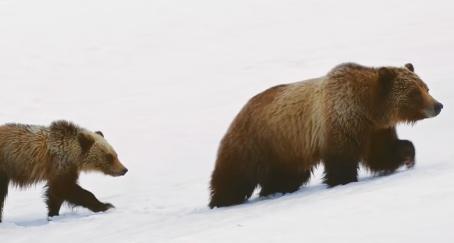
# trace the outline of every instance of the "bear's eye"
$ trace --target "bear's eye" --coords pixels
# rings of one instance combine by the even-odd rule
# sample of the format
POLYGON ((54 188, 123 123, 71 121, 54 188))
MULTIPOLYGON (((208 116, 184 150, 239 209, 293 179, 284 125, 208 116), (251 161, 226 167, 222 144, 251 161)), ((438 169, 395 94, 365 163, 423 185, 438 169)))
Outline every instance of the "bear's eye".
POLYGON ((420 96, 420 92, 416 89, 414 89, 410 91, 408 97, 411 99, 418 99, 420 96))
POLYGON ((106 154, 105 157, 106 162, 108 163, 112 163, 114 160, 114 158, 112 154, 106 154))

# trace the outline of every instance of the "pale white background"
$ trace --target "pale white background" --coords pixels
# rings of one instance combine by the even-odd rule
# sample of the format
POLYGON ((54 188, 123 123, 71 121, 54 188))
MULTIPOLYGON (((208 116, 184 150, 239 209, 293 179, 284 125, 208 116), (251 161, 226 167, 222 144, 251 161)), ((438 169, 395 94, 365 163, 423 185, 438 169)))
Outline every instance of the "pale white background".
POLYGON ((103 200, 115 204, 117 208, 106 213, 94 214, 85 209, 63 208, 62 215, 51 222, 46 221, 46 209, 42 199, 42 183, 25 191, 11 188, 4 212, 4 222, 0 226, 0 242, 6 242, 332 242, 454 242, 454 148, 452 144, 454 116, 452 112, 454 84, 454 5, 449 1, 400 0, 396 1, 324 0, 235 0, 223 1, 201 0, 77 0, 0 0, 0 123, 12 122, 47 124, 56 119, 68 119, 92 130, 102 130, 130 171, 124 178, 112 178, 99 174, 82 175, 80 183, 103 200), (321 167, 309 186, 293 194, 262 200, 255 195, 250 203, 236 207, 208 210, 208 184, 219 141, 237 112, 251 96, 271 86, 323 75, 334 66, 348 60, 371 66, 389 65, 401 66, 412 61, 417 72, 428 84, 434 97, 444 103, 445 108, 438 117, 417 123, 414 127, 399 126, 400 136, 413 140, 417 150, 417 166, 411 171, 402 170, 393 176, 374 178, 362 170, 360 182, 329 190, 320 184, 321 167))

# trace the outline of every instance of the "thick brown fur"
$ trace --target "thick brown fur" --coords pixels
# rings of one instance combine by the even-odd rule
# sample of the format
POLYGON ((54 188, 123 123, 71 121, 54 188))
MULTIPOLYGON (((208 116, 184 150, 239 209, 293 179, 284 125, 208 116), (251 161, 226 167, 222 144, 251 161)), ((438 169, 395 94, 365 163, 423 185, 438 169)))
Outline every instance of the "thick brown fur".
POLYGON ((66 121, 55 121, 49 127, 32 125, 10 124, 0 126, 0 218, 10 182, 20 187, 24 187, 41 182, 47 182, 45 195, 48 208, 48 217, 58 215, 62 203, 66 202, 74 206, 83 206, 95 212, 104 211, 114 206, 109 203, 102 203, 90 192, 80 187, 77 183, 80 172, 85 171, 99 171, 112 176, 124 175, 127 170, 118 159, 116 152, 98 132, 92 132, 66 121))
POLYGON ((373 172, 379 174, 391 173, 403 164, 413 166, 416 151, 411 141, 398 139, 395 128, 398 123, 412 123, 425 118, 437 116, 443 106, 430 96, 426 85, 414 72, 413 65, 408 64, 403 67, 385 67, 377 68, 367 67, 352 63, 346 63, 333 68, 326 76, 300 82, 276 86, 257 95, 250 100, 235 118, 221 142, 214 170, 211 179, 211 200, 209 204, 210 208, 226 206, 242 203, 250 197, 257 186, 261 187, 260 195, 264 196, 276 193, 286 193, 295 191, 309 180, 312 170, 322 161, 325 168, 324 182, 330 187, 357 181, 357 171, 360 161, 373 172))

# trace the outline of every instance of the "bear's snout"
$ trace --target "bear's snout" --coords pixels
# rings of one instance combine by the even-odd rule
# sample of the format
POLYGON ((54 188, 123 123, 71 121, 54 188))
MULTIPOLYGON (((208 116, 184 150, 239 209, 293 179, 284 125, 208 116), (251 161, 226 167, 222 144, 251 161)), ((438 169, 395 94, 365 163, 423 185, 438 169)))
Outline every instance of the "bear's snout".
POLYGON ((439 102, 432 98, 432 102, 427 107, 424 111, 423 111, 426 117, 427 118, 431 118, 437 116, 441 111, 443 107, 443 104, 439 102))
POLYGON ((439 102, 436 102, 434 106, 434 108, 435 116, 439 114, 441 111, 443 107, 443 104, 439 102))

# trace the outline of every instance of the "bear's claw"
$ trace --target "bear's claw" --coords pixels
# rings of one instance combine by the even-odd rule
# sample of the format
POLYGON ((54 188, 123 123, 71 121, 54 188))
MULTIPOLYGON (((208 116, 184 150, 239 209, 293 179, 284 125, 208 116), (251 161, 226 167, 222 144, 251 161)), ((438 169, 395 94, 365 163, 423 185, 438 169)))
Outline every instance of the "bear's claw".
POLYGON ((415 161, 413 159, 409 158, 405 158, 405 160, 403 162, 405 166, 409 169, 414 167, 415 165, 415 161))

